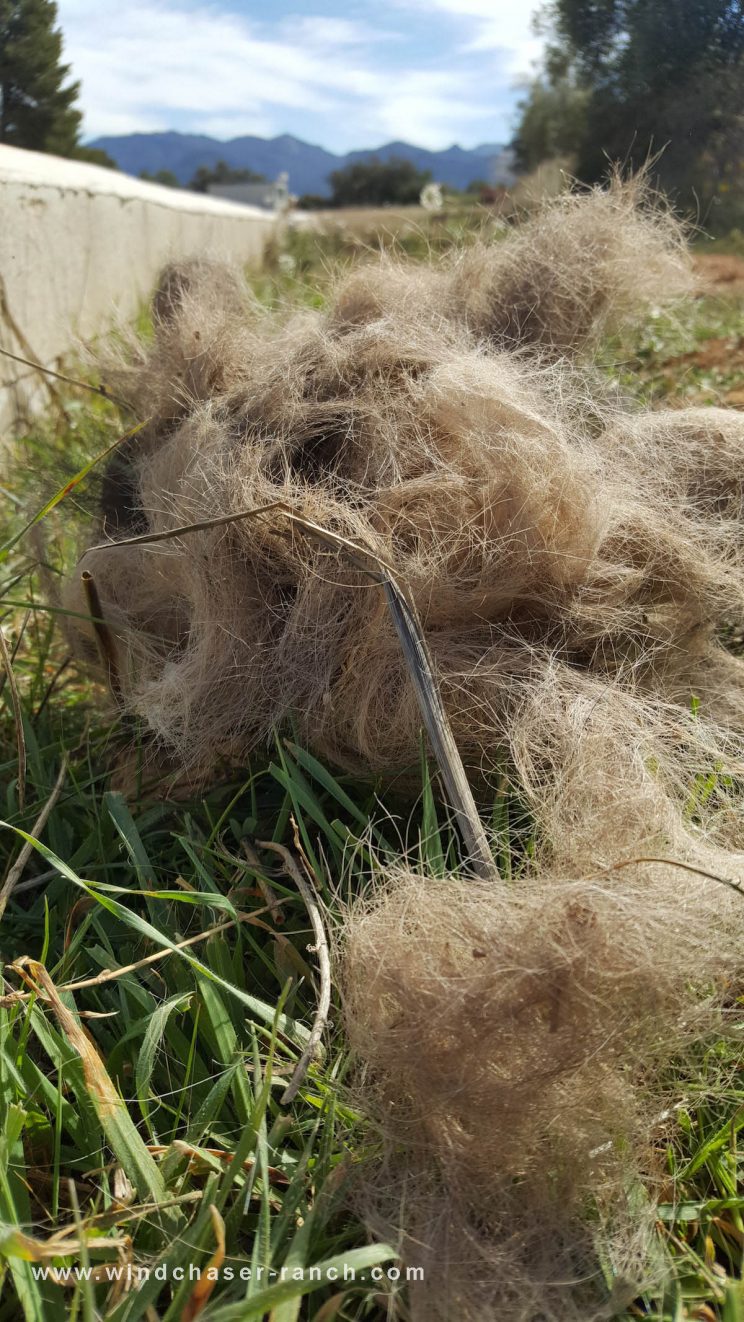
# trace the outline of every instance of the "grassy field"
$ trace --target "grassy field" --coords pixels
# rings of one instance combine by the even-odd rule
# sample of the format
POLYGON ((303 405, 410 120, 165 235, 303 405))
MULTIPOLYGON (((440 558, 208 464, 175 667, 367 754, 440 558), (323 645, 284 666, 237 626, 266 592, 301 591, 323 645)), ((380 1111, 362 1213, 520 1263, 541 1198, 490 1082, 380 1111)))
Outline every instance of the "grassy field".
MULTIPOLYGON (((70 389, 58 410, 21 442, 4 486, 0 599, 6 652, 0 713, 3 810, 0 942, 5 969, 0 1015, 0 1319, 106 1318, 122 1322, 185 1319, 379 1319, 407 1314, 405 1282, 396 1278, 395 1246, 370 1242, 352 1210, 355 1173, 377 1144, 374 1128, 353 1104, 345 1046, 339 1031, 331 1032, 292 1105, 280 1100, 307 1037, 317 1000, 317 971, 308 912, 281 854, 256 842, 274 842, 304 856, 332 925, 339 895, 362 885, 377 858, 401 854, 438 873, 457 866, 457 847, 424 755, 416 804, 402 804, 381 785, 339 776, 283 732, 255 764, 226 772, 205 792, 164 798, 147 782, 140 730, 116 717, 103 690, 76 670, 49 602, 49 585, 69 567, 89 527, 93 474, 63 492, 63 480, 114 441, 126 426, 107 402, 70 389), (31 530, 28 515, 58 488, 59 503, 31 530), (333 1279, 339 1261, 357 1269, 354 1282, 333 1279), (77 1266, 90 1269, 85 1280, 68 1274, 77 1266), (43 532, 43 576, 36 565, 43 532)), ((670 1282, 663 1297, 643 1297, 626 1316, 669 1321, 743 1318, 744 1191, 737 1135, 744 1124, 742 1062, 721 1042, 679 1086, 678 1106, 658 1134, 659 1155, 670 1177, 657 1222, 657 1250, 668 1261, 670 1282)), ((709 291, 674 319, 654 314, 633 341, 620 346, 619 384, 652 402, 744 402, 744 263, 723 279, 712 252, 700 258, 709 291)), ((255 284, 266 303, 320 302, 329 267, 369 249, 370 239, 348 227, 329 235, 295 232, 255 284)), ((396 242, 415 256, 460 240, 463 221, 457 216, 396 232, 396 242)), ((513 804, 499 794, 487 808, 503 867, 518 866, 525 835, 513 828, 513 804)))

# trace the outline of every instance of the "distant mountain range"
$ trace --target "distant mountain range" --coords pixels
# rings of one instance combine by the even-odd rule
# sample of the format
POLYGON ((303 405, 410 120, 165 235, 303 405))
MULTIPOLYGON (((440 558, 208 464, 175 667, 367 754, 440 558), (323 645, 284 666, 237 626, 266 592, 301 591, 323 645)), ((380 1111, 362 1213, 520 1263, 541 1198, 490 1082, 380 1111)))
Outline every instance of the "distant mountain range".
POLYGON ((403 142, 390 142, 374 150, 359 150, 340 156, 289 135, 268 139, 248 135, 223 142, 208 136, 167 132, 101 137, 87 145, 105 150, 123 171, 135 175, 142 172, 173 171, 181 184, 187 184, 200 166, 213 166, 221 159, 234 168, 249 168, 273 180, 280 172, 288 172, 291 193, 329 194, 328 176, 331 172, 353 162, 366 161, 374 157, 385 159, 395 156, 410 160, 417 168, 430 171, 434 180, 461 189, 476 179, 486 179, 489 183, 509 182, 509 161, 501 159, 505 147, 489 142, 468 151, 456 145, 437 153, 403 142))

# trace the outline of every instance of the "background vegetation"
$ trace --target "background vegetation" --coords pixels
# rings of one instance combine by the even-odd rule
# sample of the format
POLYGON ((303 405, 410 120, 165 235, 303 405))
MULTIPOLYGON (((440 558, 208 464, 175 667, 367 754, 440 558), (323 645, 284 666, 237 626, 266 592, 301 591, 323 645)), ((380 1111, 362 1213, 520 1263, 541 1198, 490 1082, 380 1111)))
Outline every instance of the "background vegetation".
MULTIPOLYGON (((655 180, 680 208, 716 234, 744 227, 744 14, 740 0, 550 0, 540 12, 538 25, 545 38, 545 56, 521 103, 514 141, 518 170, 528 174, 546 162, 561 161, 584 182, 593 183, 605 176, 612 161, 635 169, 651 161, 655 180)), ((79 89, 62 57, 62 37, 53 0, 0 0, 0 142, 114 166, 107 153, 82 146, 79 89)), ((305 195, 300 201, 304 208, 416 204, 430 175, 406 159, 358 161, 330 174, 331 199, 305 195)), ((214 182, 262 181, 253 170, 235 170, 221 161, 197 170, 187 187, 203 192, 214 182)), ((157 183, 179 186, 171 169, 151 176, 157 183)), ((484 192, 475 180, 471 189, 484 192)))
POLYGON ((637 168, 653 159, 653 172, 664 191, 707 227, 723 233, 744 220, 744 13, 738 0, 569 0, 554 0, 542 10, 541 27, 547 37, 546 58, 524 101, 515 143, 520 168, 530 170, 546 159, 569 154, 580 179, 591 184, 604 176, 611 160, 637 168))

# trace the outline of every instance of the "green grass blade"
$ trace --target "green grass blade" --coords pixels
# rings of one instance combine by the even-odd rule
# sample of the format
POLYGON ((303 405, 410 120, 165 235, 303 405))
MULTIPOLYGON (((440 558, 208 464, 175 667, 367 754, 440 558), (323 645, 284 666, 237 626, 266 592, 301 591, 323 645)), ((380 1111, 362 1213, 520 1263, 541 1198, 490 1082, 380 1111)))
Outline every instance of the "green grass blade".
POLYGON ((138 434, 146 424, 146 419, 130 429, 84 464, 82 468, 41 507, 36 514, 0 547, 0 563, 4 560, 12 548, 17 545, 29 531, 39 523, 79 485, 97 465, 121 445, 138 434))
MULTIPOLYGON (((181 948, 168 936, 137 914, 106 894, 94 883, 82 879, 62 860, 40 841, 19 828, 7 822, 0 821, 0 826, 12 830, 23 839, 31 843, 47 862, 91 898, 139 934, 159 946, 170 950, 195 970, 220 985, 266 1024, 273 1024, 275 1016, 274 1007, 227 982, 216 974, 186 948, 181 948)), ((294 1020, 283 1015, 279 1026, 281 1030, 305 1042, 310 1031, 294 1020)), ((210 895, 210 902, 214 902, 214 897, 210 895)))
POLYGON ((169 1017, 179 1009, 189 1004, 191 997, 189 993, 183 993, 172 997, 159 1005, 149 1019, 137 1057, 135 1073, 135 1079, 138 1101, 143 1118, 154 1141, 157 1141, 149 1117, 149 1104, 148 1093, 157 1055, 166 1031, 169 1017))
MULTIPOLYGON (((376 1244, 352 1250, 327 1259, 313 1266, 313 1279, 304 1274, 301 1280, 281 1280, 256 1292, 250 1298, 212 1309, 209 1315, 210 1322, 248 1322, 252 1319, 260 1319, 280 1305, 297 1298, 301 1299, 324 1286, 342 1281, 344 1269, 359 1275, 366 1273, 372 1268, 396 1259, 398 1255, 390 1245, 376 1244)), ((372 1283, 370 1276, 361 1276, 367 1286, 372 1283)))

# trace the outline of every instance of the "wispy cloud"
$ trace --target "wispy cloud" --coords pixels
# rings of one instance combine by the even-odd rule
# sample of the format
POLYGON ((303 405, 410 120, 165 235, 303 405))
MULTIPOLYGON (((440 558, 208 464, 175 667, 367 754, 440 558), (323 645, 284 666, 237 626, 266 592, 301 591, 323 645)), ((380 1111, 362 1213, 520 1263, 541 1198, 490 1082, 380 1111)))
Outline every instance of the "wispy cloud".
POLYGON ((523 77, 528 75, 544 44, 534 30, 533 21, 538 6, 511 0, 388 0, 400 8, 420 13, 437 14, 448 17, 456 34, 456 51, 460 54, 484 53, 491 52, 504 58, 503 69, 511 77, 523 77))
POLYGON ((513 60, 519 61, 524 32, 504 6, 503 43, 496 42, 499 21, 490 0, 427 0, 428 19, 415 0, 384 0, 375 12, 379 26, 348 15, 340 4, 317 4, 314 13, 293 14, 281 4, 267 16, 265 7, 250 3, 225 5, 176 0, 101 5, 97 0, 61 0, 59 7, 68 58, 82 83, 87 132, 91 136, 173 128, 227 137, 248 133, 267 135, 290 131, 341 151, 401 136, 432 148, 504 133, 513 98, 510 88, 513 60), (501 81, 494 77, 492 55, 500 53, 501 81), (433 10, 440 17, 442 46, 437 45, 433 10), (455 46, 447 30, 453 21, 459 26, 455 46), (477 78, 479 63, 491 77, 477 78))

